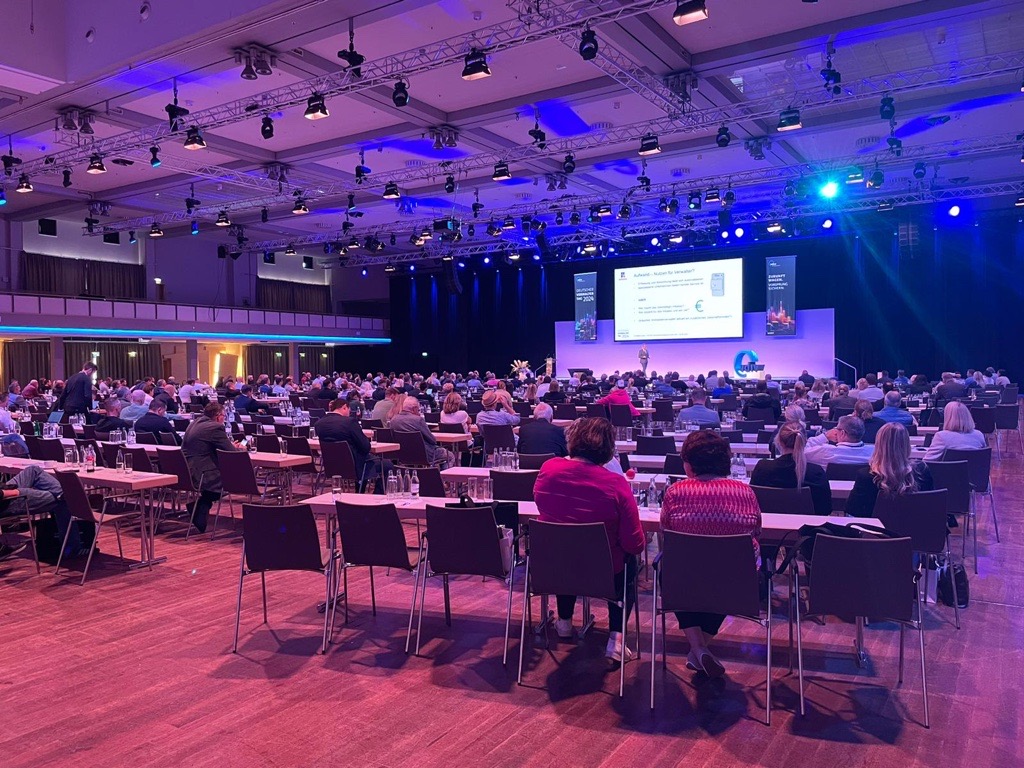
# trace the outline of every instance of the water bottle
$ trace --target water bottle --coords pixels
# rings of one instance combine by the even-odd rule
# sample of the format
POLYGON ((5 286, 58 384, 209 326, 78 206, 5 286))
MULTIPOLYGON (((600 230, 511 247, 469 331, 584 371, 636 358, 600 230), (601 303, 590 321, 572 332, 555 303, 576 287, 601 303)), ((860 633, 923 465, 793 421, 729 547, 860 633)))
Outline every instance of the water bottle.
POLYGON ((84 462, 86 472, 94 472, 96 469, 96 456, 92 446, 87 446, 84 450, 84 457, 83 464, 84 462))
POLYGON ((498 470, 499 466, 499 449, 495 448, 493 452, 492 463, 492 467, 498 470))
POLYGON ((410 496, 415 499, 419 498, 420 492, 418 473, 414 470, 411 472, 410 487, 410 496))
POLYGON ((386 496, 388 500, 394 500, 396 496, 397 485, 394 473, 393 471, 388 473, 386 483, 386 496))
POLYGON ((513 452, 510 454, 511 462, 511 469, 514 471, 518 471, 520 467, 520 461, 519 456, 517 452, 513 452))
POLYGON ((650 509, 658 509, 657 488, 653 478, 652 478, 648 485, 647 494, 647 507, 650 509))
POLYGON ((116 461, 116 470, 119 474, 124 472, 124 457, 123 453, 120 449, 117 454, 116 461))
POLYGON ((411 498, 411 486, 412 488, 411 472, 407 470, 403 473, 402 482, 402 498, 411 498))
POLYGON ((743 459, 739 456, 734 456, 731 461, 731 475, 732 479, 739 480, 741 481, 746 479, 746 468, 743 459))
POLYGON ((134 428, 129 428, 127 432, 127 440, 128 444, 133 445, 136 443, 136 434, 134 428))

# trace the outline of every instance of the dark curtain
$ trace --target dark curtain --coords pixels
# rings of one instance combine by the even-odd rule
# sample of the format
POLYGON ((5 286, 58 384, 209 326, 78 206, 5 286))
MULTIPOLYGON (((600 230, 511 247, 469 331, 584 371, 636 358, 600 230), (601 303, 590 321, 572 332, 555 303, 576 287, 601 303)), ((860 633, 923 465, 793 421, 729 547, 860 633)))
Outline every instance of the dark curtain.
POLYGON ((105 341, 64 341, 65 367, 70 372, 77 372, 85 362, 92 359, 92 352, 100 352, 97 362, 99 378, 109 377, 126 379, 130 385, 146 376, 162 377, 162 357, 160 345, 105 341))
POLYGON ((314 285, 256 278, 256 302, 258 307, 272 310, 306 312, 320 314, 330 314, 330 286, 314 285))
POLYGON ((33 254, 21 252, 22 288, 25 292, 69 296, 87 295, 107 299, 146 299, 145 265, 98 261, 33 254))
MULTIPOLYGON (((737 257, 744 258, 744 311, 765 311, 765 256, 797 254, 797 309, 835 308, 836 355, 864 371, 883 369, 925 373, 934 377, 946 370, 1005 366, 1012 381, 1024 376, 1024 365, 1015 352, 1024 333, 1024 315, 1018 310, 1024 297, 1024 225, 1015 213, 962 214, 956 221, 928 207, 836 217, 835 234, 755 241, 745 246, 707 247, 649 256, 620 256, 540 265, 472 267, 461 270, 462 295, 448 293, 441 275, 420 274, 391 280, 391 344, 336 347, 336 365, 347 370, 507 370, 512 358, 524 358, 535 364, 554 351, 554 322, 574 319, 572 276, 577 272, 598 271, 598 318, 613 319, 615 268, 737 257), (900 243, 901 225, 917 226, 917 244, 900 243)), ((804 225, 804 232, 820 231, 817 220, 804 225)))
POLYGON ((282 345, 274 345, 252 344, 245 347, 245 371, 247 376, 258 377, 262 374, 268 374, 272 379, 277 374, 289 374, 288 346, 282 345))
POLYGON ((311 372, 315 375, 322 373, 331 373, 334 369, 334 350, 324 345, 298 345, 300 372, 311 372))
POLYGON ((4 383, 8 384, 14 380, 19 381, 23 387, 33 379, 50 378, 50 345, 48 341, 8 341, 3 343, 2 356, 2 364, 4 383))

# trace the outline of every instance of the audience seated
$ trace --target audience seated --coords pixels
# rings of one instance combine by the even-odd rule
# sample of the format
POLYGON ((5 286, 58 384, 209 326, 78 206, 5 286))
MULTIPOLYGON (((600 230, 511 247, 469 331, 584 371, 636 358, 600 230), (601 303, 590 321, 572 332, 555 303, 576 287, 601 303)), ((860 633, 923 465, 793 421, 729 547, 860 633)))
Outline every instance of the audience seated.
POLYGON ((552 424, 553 412, 551 406, 545 403, 539 403, 534 410, 534 420, 523 424, 520 428, 518 440, 518 452, 526 454, 553 454, 558 457, 566 456, 568 451, 564 429, 552 424))
POLYGON ((755 394, 744 403, 742 410, 744 417, 748 417, 749 412, 751 408, 758 409, 770 409, 773 414, 773 419, 776 421, 781 418, 781 405, 779 400, 768 393, 768 386, 766 381, 757 381, 755 394))
POLYGON ((907 427, 918 424, 913 415, 906 410, 900 407, 902 399, 901 394, 897 391, 891 391, 886 393, 884 400, 884 407, 879 411, 875 412, 874 417, 882 422, 891 423, 897 423, 907 427))
POLYGON ((134 423, 134 430, 138 433, 150 433, 157 435, 161 433, 176 434, 173 424, 166 417, 165 401, 154 397, 149 406, 148 412, 134 423))
POLYGON ((423 439, 425 445, 427 460, 440 465, 442 469, 455 465, 455 457, 453 453, 438 445, 435 437, 421 414, 419 401, 413 397, 406 397, 401 407, 401 411, 390 418, 388 427, 397 433, 418 433, 423 439))
POLYGON ((946 404, 943 411, 944 419, 942 429, 936 432, 924 456, 925 461, 938 461, 942 459, 947 449, 967 450, 972 449, 981 449, 987 447, 986 436, 975 428, 975 423, 968 407, 961 402, 955 401, 946 404))
POLYGON ((131 425, 125 420, 120 417, 122 410, 122 404, 120 400, 113 397, 106 401, 103 407, 106 414, 100 417, 95 426, 97 432, 101 432, 108 433, 116 429, 127 430, 131 425))
POLYGON ((861 419, 864 425, 863 441, 870 444, 874 443, 876 434, 885 422, 875 417, 874 407, 871 401, 864 399, 859 399, 854 408, 854 415, 861 419))
POLYGON ((754 468, 750 480, 751 485, 776 488, 791 488, 806 487, 810 488, 815 514, 826 516, 832 513, 832 501, 831 490, 823 467, 808 462, 805 455, 807 440, 804 429, 799 422, 787 422, 776 431, 774 441, 778 455, 777 459, 761 459, 754 468))
POLYGON ((520 423, 520 416, 510 408, 506 409, 504 402, 495 390, 491 390, 484 393, 481 401, 482 411, 476 415, 476 423, 479 428, 487 425, 516 425, 520 423))
POLYGON ((715 410, 706 407, 707 393, 705 389, 698 387, 688 391, 693 403, 690 407, 681 408, 677 414, 675 424, 677 431, 686 423, 696 423, 702 427, 720 428, 720 422, 719 413, 715 410))
POLYGON ((565 402, 566 396, 557 380, 551 380, 548 385, 548 388, 541 397, 542 401, 548 403, 558 403, 565 402))
POLYGON ((867 463, 873 454, 873 445, 863 443, 864 423, 859 417, 851 414, 840 418, 837 426, 825 433, 812 437, 808 440, 806 454, 807 461, 825 467, 830 463, 843 464, 852 464, 867 463))
POLYGON ((146 394, 142 389, 132 390, 129 396, 130 404, 121 410, 121 418, 126 421, 130 422, 134 422, 141 418, 149 412, 149 408, 145 403, 146 394))
POLYGON ((618 379, 614 388, 605 396, 596 400, 597 404, 609 406, 612 405, 624 405, 629 407, 631 415, 634 417, 640 416, 639 412, 633 404, 629 393, 626 391, 627 383, 624 379, 618 379))
POLYGON ((464 407, 462 399, 460 395, 453 391, 448 393, 444 400, 442 410, 440 417, 440 423, 445 424, 457 424, 462 426, 464 432, 468 434, 470 431, 470 418, 464 407))
POLYGON ((208 515, 213 503, 220 499, 222 488, 221 480, 217 459, 217 450, 240 450, 229 438, 225 430, 225 416, 223 407, 217 402, 211 402, 204 409, 203 414, 194 419, 184 433, 182 445, 183 452, 188 461, 194 485, 202 491, 193 506, 192 515, 193 524, 201 533, 206 531, 208 515))
POLYGON ((916 491, 933 490, 933 481, 926 462, 911 462, 911 451, 909 435, 905 428, 895 423, 888 423, 881 428, 876 437, 875 448, 868 467, 860 470, 846 503, 845 511, 848 516, 863 517, 873 517, 876 500, 880 493, 892 496, 897 496, 916 491))

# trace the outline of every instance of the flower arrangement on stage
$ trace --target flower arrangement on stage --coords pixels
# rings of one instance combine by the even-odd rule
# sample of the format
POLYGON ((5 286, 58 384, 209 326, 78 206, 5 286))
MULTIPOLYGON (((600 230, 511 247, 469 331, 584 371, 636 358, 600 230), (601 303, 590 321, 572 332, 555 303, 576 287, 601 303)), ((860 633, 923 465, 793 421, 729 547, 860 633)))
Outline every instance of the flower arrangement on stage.
POLYGON ((511 366, 511 374, 517 374, 524 371, 529 370, 529 362, 526 360, 517 360, 513 359, 511 366))

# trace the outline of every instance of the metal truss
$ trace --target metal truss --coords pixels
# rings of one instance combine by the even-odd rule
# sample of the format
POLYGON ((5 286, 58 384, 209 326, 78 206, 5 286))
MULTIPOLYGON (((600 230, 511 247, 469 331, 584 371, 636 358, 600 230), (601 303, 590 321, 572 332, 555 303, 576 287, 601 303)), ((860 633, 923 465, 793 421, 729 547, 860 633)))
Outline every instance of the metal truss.
POLYGON ((460 63, 473 48, 489 54, 556 37, 570 31, 603 24, 642 14, 669 4, 666 0, 566 0, 566 2, 544 2, 545 13, 536 13, 486 27, 425 46, 364 63, 359 67, 360 77, 349 68, 192 113, 178 120, 176 128, 167 121, 94 141, 90 145, 53 154, 44 159, 24 163, 19 170, 30 175, 45 173, 86 161, 91 153, 98 153, 105 157, 139 148, 147 148, 171 137, 184 136, 188 128, 194 127, 209 130, 261 117, 266 114, 306 104, 309 97, 315 93, 327 99, 361 92, 443 66, 460 63))

